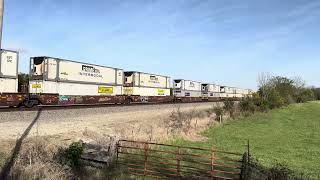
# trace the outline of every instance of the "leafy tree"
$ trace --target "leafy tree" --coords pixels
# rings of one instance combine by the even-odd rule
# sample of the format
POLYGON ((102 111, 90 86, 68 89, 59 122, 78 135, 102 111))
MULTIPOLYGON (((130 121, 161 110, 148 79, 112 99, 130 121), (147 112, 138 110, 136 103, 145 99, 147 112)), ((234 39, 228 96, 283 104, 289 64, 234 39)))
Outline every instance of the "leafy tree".
POLYGON ((274 89, 275 90, 273 90, 270 92, 268 100, 270 108, 271 109, 282 107, 284 104, 285 106, 285 101, 284 99, 279 92, 274 89))
MULTIPOLYGON (((284 102, 285 104, 289 104, 294 103, 294 99, 293 97, 295 94, 297 88, 295 86, 295 81, 286 77, 276 76, 271 79, 271 84, 273 85, 273 89, 271 92, 271 94, 274 101, 276 96, 280 96, 284 102)), ((280 103, 280 99, 278 99, 279 101, 280 103)))
POLYGON ((311 87, 313 88, 310 89, 313 91, 315 100, 320 100, 320 88, 311 87))
POLYGON ((315 100, 315 96, 314 92, 310 89, 305 88, 305 89, 302 90, 297 96, 297 102, 299 103, 303 103, 309 101, 315 100))

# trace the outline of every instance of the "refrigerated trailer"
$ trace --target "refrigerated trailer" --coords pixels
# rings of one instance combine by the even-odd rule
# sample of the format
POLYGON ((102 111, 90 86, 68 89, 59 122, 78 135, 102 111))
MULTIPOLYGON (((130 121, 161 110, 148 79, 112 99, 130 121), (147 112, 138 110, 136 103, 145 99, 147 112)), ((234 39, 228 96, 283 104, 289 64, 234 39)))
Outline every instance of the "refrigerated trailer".
POLYGON ((203 101, 204 100, 212 101, 219 100, 221 98, 222 98, 220 91, 220 86, 215 84, 206 83, 202 83, 204 84, 201 84, 202 90, 201 88, 202 94, 203 101))
POLYGON ((201 82, 194 81, 181 79, 175 79, 173 83, 173 95, 176 101, 187 102, 191 102, 202 101, 202 99, 201 82))
POLYGON ((170 87, 171 89, 170 81, 170 77, 166 76, 147 73, 135 71, 128 71, 124 73, 125 77, 123 90, 123 94, 127 96, 128 97, 127 101, 138 102, 168 102, 172 100, 171 96, 170 87))
POLYGON ((17 106, 23 102, 24 100, 25 95, 23 94, 18 93, 18 72, 19 54, 18 52, 10 50, 6 50, 2 49, 1 51, 0 49, 0 106, 17 106))
POLYGON ((0 53, 0 93, 17 93, 18 91, 18 70, 19 56, 18 52, 9 50, 1 50, 0 53))
POLYGON ((32 57, 30 60, 30 76, 29 91, 32 95, 47 94, 58 94, 58 105, 79 104, 91 104, 116 103, 120 103, 124 101, 124 97, 122 95, 122 91, 124 74, 122 69, 115 68, 69 60, 51 57, 32 57))

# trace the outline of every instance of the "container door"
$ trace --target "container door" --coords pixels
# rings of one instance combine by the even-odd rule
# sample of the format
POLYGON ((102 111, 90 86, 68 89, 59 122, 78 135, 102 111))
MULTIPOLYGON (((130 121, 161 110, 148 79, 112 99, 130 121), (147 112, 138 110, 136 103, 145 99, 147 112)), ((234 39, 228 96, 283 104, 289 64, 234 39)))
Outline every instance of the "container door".
POLYGON ((5 77, 11 78, 15 78, 17 77, 18 69, 18 53, 10 51, 3 50, 1 51, 0 70, 0 76, 5 77))

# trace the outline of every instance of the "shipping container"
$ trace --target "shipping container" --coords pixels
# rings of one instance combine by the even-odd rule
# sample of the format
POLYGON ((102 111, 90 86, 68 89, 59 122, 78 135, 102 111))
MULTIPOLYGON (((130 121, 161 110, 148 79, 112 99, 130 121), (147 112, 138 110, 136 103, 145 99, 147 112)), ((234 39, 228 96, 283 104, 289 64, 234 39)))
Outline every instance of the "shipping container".
POLYGON ((93 96, 106 95, 121 95, 122 90, 122 86, 102 85, 91 84, 79 83, 57 82, 53 81, 35 80, 32 80, 31 82, 30 80, 30 93, 36 94, 41 93, 57 94, 64 95, 89 95, 93 96))
POLYGON ((9 50, 1 50, 0 53, 0 93, 6 92, 7 93, 14 93, 18 92, 18 70, 19 56, 18 52, 9 50))
POLYGON ((224 90, 225 88, 225 93, 230 94, 236 94, 235 89, 236 88, 225 86, 224 90))
POLYGON ((18 91, 18 79, 16 78, 17 79, 11 78, 0 78, 0 93, 17 93, 18 91))
POLYGON ((202 95, 201 87, 201 83, 196 81, 185 80, 181 79, 176 79, 178 80, 174 80, 174 86, 173 95, 176 97, 201 97, 202 95))
POLYGON ((170 87, 170 77, 166 76, 158 75, 147 73, 133 71, 129 71, 124 73, 125 75, 125 86, 137 87, 156 88, 160 88, 169 89, 170 87))
POLYGON ((220 86, 219 85, 211 84, 203 84, 201 85, 202 87, 202 91, 205 92, 209 92, 220 93, 220 86))
POLYGON ((220 97, 220 87, 219 85, 211 84, 205 83, 207 84, 201 84, 202 88, 202 97, 205 98, 216 98, 220 97))
POLYGON ((201 83, 196 81, 192 81, 188 80, 178 79, 179 80, 174 80, 174 88, 177 89, 183 90, 194 91, 201 91, 201 83))
POLYGON ((123 87, 123 93, 124 95, 145 96, 170 96, 170 89, 162 88, 158 88, 140 87, 123 87))
POLYGON ((124 73, 125 78, 123 92, 124 95, 143 96, 170 96, 170 77, 166 76, 152 74, 134 71, 129 71, 124 73))
POLYGON ((33 57, 30 61, 30 84, 29 88, 31 93, 45 93, 65 95, 92 95, 90 96, 99 95, 122 95, 123 75, 123 70, 121 69, 102 66, 79 62, 56 58, 48 57, 33 57))

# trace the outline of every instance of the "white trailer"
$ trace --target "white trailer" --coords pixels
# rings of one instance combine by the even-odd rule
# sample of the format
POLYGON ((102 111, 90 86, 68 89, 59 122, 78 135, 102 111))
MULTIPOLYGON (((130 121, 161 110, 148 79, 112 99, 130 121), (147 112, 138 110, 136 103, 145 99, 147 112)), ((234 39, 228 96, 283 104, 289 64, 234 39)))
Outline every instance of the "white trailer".
POLYGON ((18 70, 19 56, 18 52, 9 50, 1 50, 0 53, 0 93, 17 93, 18 91, 18 70))
POLYGON ((33 57, 30 61, 30 93, 36 94, 41 93, 65 95, 80 96, 114 96, 122 94, 123 77, 123 70, 121 69, 85 63, 50 57, 33 57))
POLYGON ((211 98, 209 97, 215 98, 219 98, 221 93, 220 92, 220 86, 218 85, 206 83, 207 84, 203 84, 201 85, 202 87, 202 97, 205 98, 211 98))
POLYGON ((174 86, 173 95, 176 97, 201 97, 201 82, 194 81, 181 79, 177 79, 175 80, 174 81, 174 86))
POLYGON ((163 96, 170 96, 170 77, 166 76, 158 75, 147 73, 135 71, 129 71, 124 73, 125 77, 124 84, 123 93, 124 95, 133 96, 142 96, 147 97, 154 96, 152 97, 163 96))

